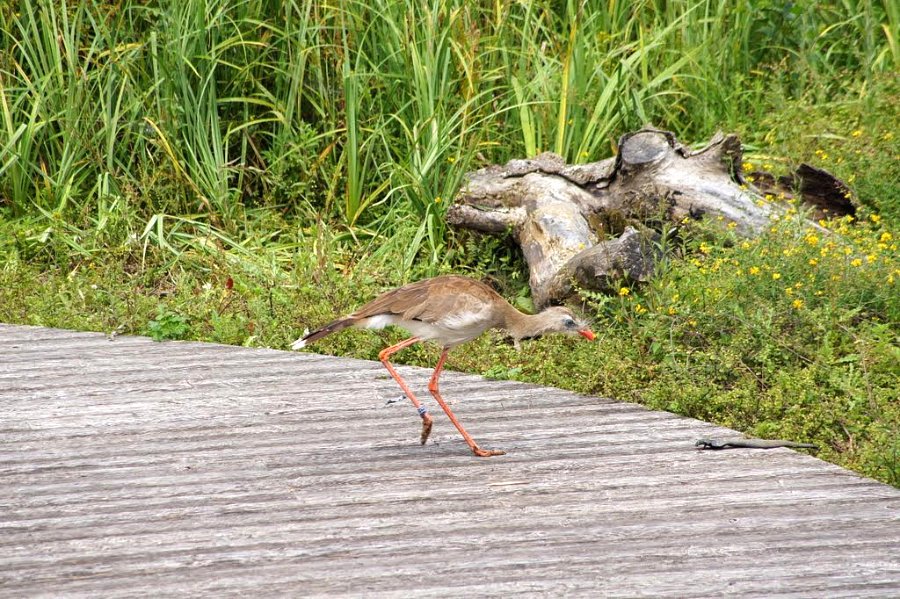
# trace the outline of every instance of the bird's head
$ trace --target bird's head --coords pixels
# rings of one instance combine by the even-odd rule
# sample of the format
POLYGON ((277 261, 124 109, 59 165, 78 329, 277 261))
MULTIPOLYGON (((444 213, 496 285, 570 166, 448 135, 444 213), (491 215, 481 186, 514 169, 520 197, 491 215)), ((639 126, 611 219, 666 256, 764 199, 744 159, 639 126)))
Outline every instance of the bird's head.
POLYGON ((549 322, 553 324, 552 332, 557 332, 571 334, 578 334, 591 341, 595 339, 594 333, 585 322, 579 319, 567 308, 558 306, 546 309, 542 314, 547 314, 549 322))
POLYGON ((595 340, 595 335, 586 323, 575 316, 569 309, 559 306, 555 306, 546 309, 536 315, 529 317, 524 333, 521 338, 536 338, 548 333, 578 334, 589 340, 595 340))

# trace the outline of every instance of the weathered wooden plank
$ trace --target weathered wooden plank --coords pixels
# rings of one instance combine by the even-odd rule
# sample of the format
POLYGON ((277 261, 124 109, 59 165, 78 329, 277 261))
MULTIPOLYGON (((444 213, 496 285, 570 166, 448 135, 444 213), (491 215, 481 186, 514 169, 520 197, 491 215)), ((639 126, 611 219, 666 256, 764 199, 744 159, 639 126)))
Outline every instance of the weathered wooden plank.
MULTIPOLYGON (((418 420, 408 401, 387 404, 401 395, 377 363, 274 351, 187 343, 154 343, 144 339, 0 325, 0 582, 0 596, 260 595, 408 597, 554 595, 896 596, 900 591, 900 491, 791 450, 701 452, 692 447, 695 438, 733 433, 719 427, 602 398, 448 373, 441 381, 459 416, 486 445, 510 449, 509 455, 483 460, 472 458, 442 414, 436 414, 435 444, 417 446, 418 420)), ((428 404, 427 369, 401 368, 428 404)))
MULTIPOLYGON (((785 571, 772 588, 790 588, 790 581, 799 578, 811 579, 819 594, 828 594, 832 584, 844 585, 851 579, 862 585, 858 575, 868 573, 863 563, 887 570, 887 575, 896 574, 883 556, 884 546, 867 544, 834 546, 810 555, 810 547, 795 543, 790 546, 747 551, 738 547, 725 551, 702 544, 647 551, 638 545, 593 543, 594 548, 607 552, 608 561, 600 563, 585 545, 560 543, 549 546, 538 541, 522 544, 521 548, 479 546, 477 538, 469 538, 457 548, 449 548, 439 555, 415 553, 394 556, 389 546, 376 546, 363 554, 346 551, 337 540, 334 551, 316 555, 291 545, 260 542, 253 545, 215 551, 184 551, 105 562, 87 560, 62 565, 70 579, 94 578, 91 588, 102 588, 111 592, 134 591, 122 578, 122 574, 132 579, 158 572, 176 580, 182 571, 191 570, 194 585, 180 581, 175 588, 196 590, 198 574, 222 591, 233 591, 236 586, 245 588, 286 578, 307 592, 331 593, 340 590, 360 594, 367 588, 399 589, 414 593, 434 585, 458 586, 474 579, 526 583, 532 580, 579 581, 583 584, 603 580, 621 593, 624 581, 633 580, 651 596, 656 588, 665 591, 672 576, 683 575, 679 594, 708 595, 724 589, 745 588, 739 583, 769 581, 772 568, 785 571), (348 568, 334 572, 335 561, 347 563, 348 568)), ((170 590, 172 583, 162 580, 141 589, 170 590)), ((891 580, 884 575, 869 581, 891 589, 891 580)))

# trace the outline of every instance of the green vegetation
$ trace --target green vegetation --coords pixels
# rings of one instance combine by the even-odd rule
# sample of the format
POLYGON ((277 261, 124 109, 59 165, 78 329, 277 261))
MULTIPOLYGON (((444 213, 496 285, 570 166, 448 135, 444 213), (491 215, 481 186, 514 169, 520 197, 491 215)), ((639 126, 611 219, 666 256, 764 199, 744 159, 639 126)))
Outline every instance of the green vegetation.
MULTIPOLYGON (((830 170, 853 185, 862 208, 856 221, 824 222, 830 233, 810 230, 796 214, 778 222, 759 240, 736 239, 724 223, 690 223, 680 228, 662 272, 646 287, 623 285, 619 295, 582 294, 583 305, 603 333, 598 344, 556 338, 529 343, 521 353, 488 335, 450 356, 452 368, 606 394, 736 427, 754 435, 818 442, 823 458, 900 486, 900 258, 900 142, 894 129, 900 120, 900 11, 894 2, 780 3, 765 1, 451 3, 402 0, 273 3, 255 0, 60 3, 47 0, 24 0, 0 11, 0 321, 285 348, 304 327, 320 324, 394 285, 443 272, 462 272, 492 280, 510 299, 529 304, 520 257, 508 242, 446 229, 443 215, 468 170, 549 149, 579 163, 610 156, 619 135, 648 121, 673 131, 685 142, 702 142, 717 129, 740 132, 754 166, 781 172, 800 159, 830 170)), ((371 358, 400 332, 349 332, 324 340, 315 350, 371 358)), ((399 356, 410 363, 433 364, 435 348, 412 348, 399 356)))

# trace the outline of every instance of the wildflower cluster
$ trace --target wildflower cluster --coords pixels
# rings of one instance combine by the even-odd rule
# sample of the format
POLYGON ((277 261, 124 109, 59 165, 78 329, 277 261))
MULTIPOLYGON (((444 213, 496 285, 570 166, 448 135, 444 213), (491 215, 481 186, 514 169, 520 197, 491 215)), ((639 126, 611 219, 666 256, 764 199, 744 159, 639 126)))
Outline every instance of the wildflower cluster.
POLYGON ((837 306, 859 306, 874 317, 888 320, 900 307, 896 298, 900 294, 896 286, 900 278, 900 255, 896 233, 885 228, 877 214, 811 222, 792 208, 773 218, 773 226, 758 238, 742 239, 730 247, 716 241, 715 235, 734 235, 726 226, 726 233, 707 232, 710 236, 689 246, 687 259, 676 262, 669 276, 648 286, 618 286, 616 302, 607 302, 603 310, 620 322, 633 322, 639 319, 648 318, 690 328, 699 315, 713 311, 731 312, 743 305, 762 304, 783 315, 813 319, 815 310, 837 306))
MULTIPOLYGON (((734 265, 733 278, 728 286, 735 299, 748 294, 755 294, 787 309, 798 311, 813 308, 826 302, 857 303, 861 294, 878 296, 887 303, 898 290, 889 288, 900 278, 898 246, 893 233, 885 229, 878 214, 869 214, 860 223, 852 216, 812 223, 789 209, 786 215, 773 217, 773 225, 763 237, 742 242, 731 251, 722 251, 734 265)), ((875 313, 885 310, 883 302, 875 297, 866 297, 875 313)), ((714 273, 716 261, 709 266, 701 255, 700 272, 705 268, 714 273)))

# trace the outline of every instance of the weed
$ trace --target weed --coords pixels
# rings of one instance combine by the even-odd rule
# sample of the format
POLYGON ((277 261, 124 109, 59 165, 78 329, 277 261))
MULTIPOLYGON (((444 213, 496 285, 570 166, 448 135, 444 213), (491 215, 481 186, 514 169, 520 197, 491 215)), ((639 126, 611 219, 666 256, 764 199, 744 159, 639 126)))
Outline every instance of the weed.
POLYGON ((148 322, 146 328, 147 334, 156 341, 169 340, 177 340, 186 338, 190 331, 190 327, 186 319, 182 315, 167 311, 161 306, 157 312, 156 318, 148 322))

